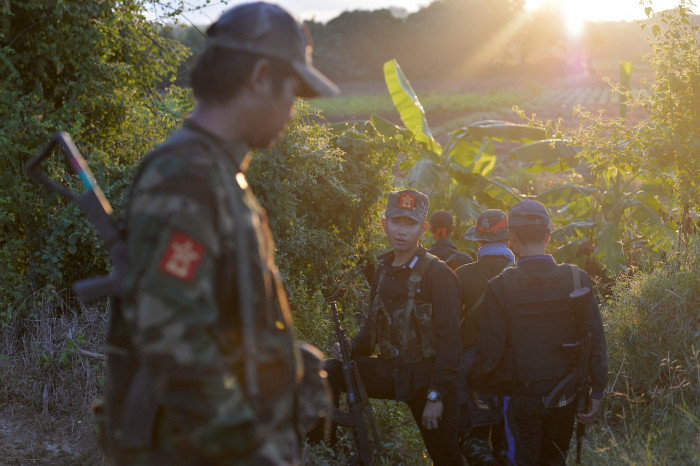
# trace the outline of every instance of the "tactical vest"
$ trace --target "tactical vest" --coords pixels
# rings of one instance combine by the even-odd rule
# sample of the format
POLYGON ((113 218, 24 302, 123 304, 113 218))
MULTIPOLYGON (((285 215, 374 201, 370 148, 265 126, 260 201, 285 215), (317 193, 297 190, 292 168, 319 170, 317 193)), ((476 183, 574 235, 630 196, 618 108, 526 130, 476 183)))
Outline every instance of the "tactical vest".
POLYGON ((384 269, 381 270, 370 312, 370 343, 372 349, 379 344, 380 357, 384 359, 396 359, 405 363, 416 363, 435 356, 435 349, 432 319, 432 304, 416 298, 416 294, 424 274, 431 263, 438 258, 427 252, 424 257, 419 259, 412 269, 408 282, 408 291, 406 304, 402 307, 393 311, 388 311, 385 307, 380 296, 385 273, 384 269))
MULTIPOLYGON (((221 320, 219 326, 211 329, 230 368, 241 382, 247 399, 260 421, 255 432, 264 437, 270 436, 281 419, 295 416, 297 386, 301 377, 302 364, 291 333, 288 305, 278 272, 265 253, 272 245, 269 230, 262 221, 262 213, 242 174, 219 159, 225 155, 207 139, 195 131, 184 127, 147 157, 135 175, 134 186, 146 166, 159 157, 168 156, 168 149, 193 140, 206 144, 209 153, 220 153, 210 159, 223 180, 226 214, 216 219, 223 250, 219 261, 216 291, 221 320), (272 300, 252 295, 256 285, 272 300)), ((108 373, 112 383, 105 390, 106 435, 115 437, 107 440, 108 448, 118 455, 121 448, 148 448, 152 439, 157 407, 145 368, 137 362, 128 323, 134 317, 120 307, 112 309, 113 317, 108 339, 111 349, 108 373)), ((124 300, 129 303, 133 291, 127 288, 124 292, 124 300)), ((132 287, 138 278, 130 277, 132 287)))
POLYGON ((508 346, 505 359, 505 368, 506 378, 516 385, 527 385, 533 382, 562 378, 571 371, 571 358, 562 348, 562 343, 571 343, 577 341, 576 325, 569 295, 571 291, 581 286, 578 268, 567 264, 561 264, 547 271, 536 273, 530 272, 524 273, 517 268, 508 268, 502 272, 505 294, 506 318, 508 325, 508 346), (574 283, 578 277, 578 284, 574 283))

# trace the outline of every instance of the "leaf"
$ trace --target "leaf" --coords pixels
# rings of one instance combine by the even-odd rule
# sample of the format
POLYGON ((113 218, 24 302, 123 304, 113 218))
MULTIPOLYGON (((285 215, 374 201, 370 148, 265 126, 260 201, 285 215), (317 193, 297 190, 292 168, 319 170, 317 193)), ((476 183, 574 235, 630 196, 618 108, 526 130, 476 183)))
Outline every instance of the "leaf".
MULTIPOLYGON (((553 167, 558 164, 563 171, 578 167, 579 163, 577 155, 581 150, 572 146, 560 139, 545 139, 547 140, 530 143, 512 150, 509 157, 512 160, 517 160, 531 164, 532 171, 536 173, 545 170, 550 171, 545 167, 553 167)), ((527 166, 526 170, 531 170, 527 166)))
POLYGON ((470 141, 460 140, 452 148, 450 155, 450 162, 449 167, 463 173, 474 173, 485 177, 489 176, 496 163, 496 158, 494 145, 492 140, 486 140, 479 144, 475 141, 470 141))
POLYGON ((428 159, 420 159, 414 163, 410 170, 406 181, 407 185, 422 188, 432 188, 440 178, 442 171, 437 163, 428 159))
POLYGON ((395 135, 403 133, 405 130, 395 125, 390 121, 376 114, 372 114, 370 117, 370 121, 373 126, 377 132, 384 136, 388 138, 394 137, 395 135))
POLYGON ((483 209, 481 205, 478 202, 471 198, 466 196, 453 196, 450 200, 449 206, 451 211, 455 217, 465 223, 472 221, 477 218, 483 209))
POLYGON ((434 138, 428 125, 424 110, 415 92, 412 88, 408 80, 403 73, 397 61, 393 59, 384 63, 384 73, 385 81, 395 107, 407 129, 413 133, 416 140, 424 145, 432 152, 439 154, 442 152, 441 146, 434 138))
POLYGON ((582 197, 589 197, 598 191, 598 189, 593 187, 578 186, 566 184, 564 185, 555 187, 545 191, 535 198, 536 200, 546 205, 561 205, 568 204, 581 198, 582 197))
POLYGON ((484 138, 524 142, 538 141, 547 137, 546 133, 543 129, 536 128, 523 124, 518 124, 506 121, 498 120, 485 120, 468 125, 467 128, 470 135, 474 138, 480 140, 484 138))
POLYGON ((599 234, 596 239, 597 244, 594 253, 595 257, 608 269, 615 275, 622 271, 624 267, 624 252, 621 240, 621 233, 615 225, 607 224, 599 234))
POLYGON ((551 236, 551 240, 556 243, 560 243, 569 242, 571 237, 580 236, 585 230, 589 230, 598 225, 594 222, 578 221, 574 221, 561 228, 552 231, 551 236))

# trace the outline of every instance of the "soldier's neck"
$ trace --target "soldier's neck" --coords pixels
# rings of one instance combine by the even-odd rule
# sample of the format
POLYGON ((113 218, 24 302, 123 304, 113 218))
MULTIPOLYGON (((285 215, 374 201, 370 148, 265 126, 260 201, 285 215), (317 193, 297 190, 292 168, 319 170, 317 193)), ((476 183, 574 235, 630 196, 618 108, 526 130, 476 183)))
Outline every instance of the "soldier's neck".
POLYGON ((417 244, 415 247, 407 251, 400 251, 394 250, 394 259, 392 262, 392 266, 399 266, 403 265, 412 260, 418 249, 417 244))

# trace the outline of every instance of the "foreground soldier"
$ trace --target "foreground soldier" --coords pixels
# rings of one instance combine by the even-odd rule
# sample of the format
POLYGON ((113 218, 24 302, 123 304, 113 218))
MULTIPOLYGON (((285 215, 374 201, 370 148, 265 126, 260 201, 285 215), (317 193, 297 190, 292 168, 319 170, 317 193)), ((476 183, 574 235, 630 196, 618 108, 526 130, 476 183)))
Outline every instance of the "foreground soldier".
POLYGON ((430 230, 436 240, 428 251, 428 252, 445 262, 453 271, 461 266, 475 261, 471 255, 458 251, 451 239, 451 235, 454 230, 453 218, 449 211, 439 210, 432 214, 430 221, 430 230))
POLYGON ((502 415, 495 396, 481 396, 484 401, 488 401, 490 410, 478 410, 469 399, 469 389, 466 378, 474 361, 478 336, 478 317, 481 311, 486 288, 489 280, 500 273, 504 268, 514 265, 515 259, 514 255, 507 246, 508 230, 507 216, 502 210, 490 209, 480 213, 474 226, 469 229, 465 235, 465 239, 478 242, 480 246, 477 255, 477 261, 458 268, 455 272, 460 282, 460 289, 462 309, 461 320, 462 342, 464 350, 458 387, 458 397, 460 404, 460 449, 471 466, 499 464, 494 454, 505 448, 502 415))
POLYGON ((249 149, 269 147, 280 135, 293 116, 295 96, 332 95, 336 88, 311 65, 303 30, 287 12, 276 6, 262 2, 241 5, 230 10, 208 29, 206 47, 192 72, 191 83, 198 104, 181 129, 145 158, 135 177, 128 204, 127 231, 129 266, 123 294, 123 313, 115 312, 109 339, 108 377, 105 389, 106 455, 114 464, 292 464, 299 460, 300 432, 297 394, 303 367, 292 337, 288 305, 273 258, 274 247, 264 213, 249 188, 243 173, 249 161, 249 149))
MULTIPOLYGON (((471 393, 475 404, 484 408, 478 393, 489 390, 489 384, 498 388, 504 395, 504 412, 508 445, 507 456, 510 465, 565 465, 576 414, 576 380, 562 384, 572 372, 571 356, 563 348, 579 340, 576 318, 577 308, 569 297, 572 290, 593 286, 586 273, 566 264, 557 265, 551 256, 545 254, 545 247, 550 237, 550 217, 545 207, 539 202, 528 200, 514 206, 509 215, 509 241, 518 258, 517 267, 508 268, 489 282, 479 323, 479 338, 475 363, 469 375, 469 384, 477 389, 471 393)), ((591 350, 587 365, 592 387, 590 411, 578 414, 578 420, 589 424, 597 417, 607 381, 607 354, 601 315, 592 291, 583 306, 585 330, 591 334, 591 350)))
MULTIPOLYGON (((356 362, 368 395, 372 398, 393 399, 407 404, 420 430, 428 452, 436 465, 462 465, 462 460, 457 441, 457 424, 456 381, 461 349, 458 327, 459 287, 453 272, 418 244, 429 224, 425 221, 429 202, 427 196, 417 191, 404 190, 390 193, 382 225, 393 250, 379 257, 380 264, 372 279, 369 319, 350 343, 350 355, 356 362), (379 357, 369 357, 379 345, 379 357)), ((327 360, 325 365, 330 383, 337 399, 344 386, 340 365, 340 347, 337 343, 334 349, 336 359, 327 360)))

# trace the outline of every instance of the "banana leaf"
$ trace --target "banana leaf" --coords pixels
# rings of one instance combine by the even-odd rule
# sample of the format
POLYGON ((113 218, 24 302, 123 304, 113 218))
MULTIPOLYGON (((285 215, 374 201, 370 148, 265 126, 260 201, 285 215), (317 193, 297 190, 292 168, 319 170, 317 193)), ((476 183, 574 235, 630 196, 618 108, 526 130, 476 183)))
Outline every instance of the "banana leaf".
POLYGON ((405 134, 410 133, 406 130, 399 127, 395 125, 390 121, 376 114, 372 114, 370 117, 370 121, 373 126, 377 132, 385 137, 390 138, 394 137, 399 134, 405 134))
POLYGON ((430 191, 438 182, 442 173, 440 166, 434 161, 427 159, 420 159, 415 162, 408 172, 407 181, 406 180, 407 185, 412 186, 430 191))
POLYGON ((607 224, 596 238, 596 247, 594 253, 595 257, 599 259, 599 262, 605 266, 610 271, 612 275, 616 275, 624 269, 625 260, 623 246, 621 240, 621 232, 615 225, 607 224))
POLYGON ((468 125, 466 128, 471 136, 479 141, 485 138, 494 139, 500 141, 506 140, 524 143, 529 143, 547 138, 546 131, 538 128, 534 128, 524 124, 518 124, 506 121, 498 120, 483 120, 468 125))
POLYGON ((413 133, 416 140, 425 145, 428 150, 439 155, 442 151, 440 144, 435 140, 428 125, 424 109, 417 96, 396 60, 392 59, 384 63, 384 73, 385 81, 395 107, 407 129, 413 133))
POLYGON ((584 268, 587 257, 585 256, 577 256, 579 250, 587 240, 581 240, 579 241, 571 241, 555 249, 552 253, 552 255, 558 263, 568 263, 575 264, 582 268, 584 268))
POLYGON ((475 173, 486 177, 489 176, 496 164, 496 158, 494 145, 492 140, 485 140, 480 144, 475 141, 459 140, 451 148, 448 166, 453 169, 466 173, 475 173))
POLYGON ((471 198, 466 196, 453 196, 449 202, 449 208, 455 217, 465 223, 473 221, 476 219, 483 209, 481 205, 478 202, 471 198))
POLYGON ((511 151, 509 158, 530 164, 529 170, 536 172, 545 170, 548 167, 559 165, 562 171, 575 168, 579 165, 577 155, 580 150, 569 145, 564 140, 557 140, 549 139, 524 145, 511 151))
POLYGON ((598 191, 598 189, 593 187, 579 186, 578 186, 568 184, 548 189, 536 197, 536 200, 546 205, 561 205, 568 204, 582 197, 589 197, 598 191))
POLYGON ((573 237, 581 236, 586 230, 589 230, 596 226, 596 222, 574 221, 561 228, 552 231, 551 236, 551 240, 556 243, 562 243, 571 241, 572 236, 573 237))

